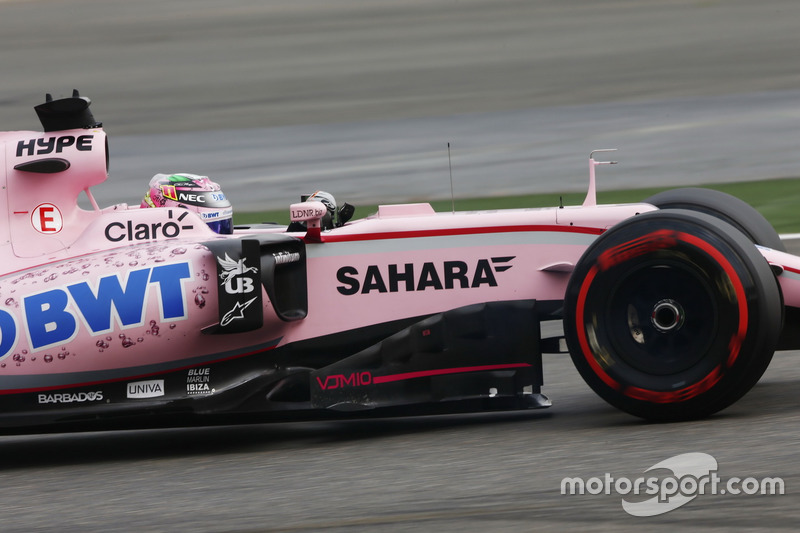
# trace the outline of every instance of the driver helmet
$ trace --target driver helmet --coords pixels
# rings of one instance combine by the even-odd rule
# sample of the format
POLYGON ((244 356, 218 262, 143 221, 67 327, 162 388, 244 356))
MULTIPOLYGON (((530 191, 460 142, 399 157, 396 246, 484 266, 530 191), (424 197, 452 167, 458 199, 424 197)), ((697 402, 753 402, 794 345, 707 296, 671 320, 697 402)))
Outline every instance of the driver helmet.
POLYGON ((156 174, 150 181, 148 190, 142 202, 140 207, 178 207, 185 208, 198 213, 211 229, 218 233, 229 234, 233 232, 232 213, 232 206, 221 189, 220 185, 212 181, 206 176, 184 173, 178 174, 156 174))
POLYGON ((323 203, 327 209, 327 213, 322 220, 322 225, 323 229, 330 229, 334 227, 335 223, 337 205, 333 195, 324 191, 316 191, 303 200, 307 202, 314 201, 323 203))

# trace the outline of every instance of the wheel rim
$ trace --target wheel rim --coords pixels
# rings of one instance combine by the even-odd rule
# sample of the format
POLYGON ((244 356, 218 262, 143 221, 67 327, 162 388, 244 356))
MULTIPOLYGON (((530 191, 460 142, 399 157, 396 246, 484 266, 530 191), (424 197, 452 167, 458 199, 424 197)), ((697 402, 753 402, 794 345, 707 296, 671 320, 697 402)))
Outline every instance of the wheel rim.
POLYGON ((608 291, 605 308, 600 314, 608 318, 605 328, 606 341, 618 358, 632 369, 649 375, 662 376, 679 374, 702 363, 717 339, 721 324, 717 319, 723 296, 714 286, 714 280, 695 269, 682 264, 662 261, 657 264, 651 262, 645 263, 621 276, 608 291))

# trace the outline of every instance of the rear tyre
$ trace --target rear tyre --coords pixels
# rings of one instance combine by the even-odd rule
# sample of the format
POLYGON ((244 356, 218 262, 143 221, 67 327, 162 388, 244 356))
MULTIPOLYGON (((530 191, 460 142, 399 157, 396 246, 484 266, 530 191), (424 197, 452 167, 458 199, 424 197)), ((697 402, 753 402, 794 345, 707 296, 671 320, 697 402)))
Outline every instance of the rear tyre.
POLYGON ((564 330, 573 362, 588 385, 611 405, 636 416, 659 421, 693 419, 707 416, 734 403, 758 381, 770 362, 781 328, 782 305, 780 291, 768 264, 746 236, 727 223, 708 215, 684 210, 654 211, 625 220, 598 238, 585 252, 569 280, 565 298, 564 330))
POLYGON ((644 201, 661 209, 685 209, 705 213, 725 221, 733 226, 748 237, 752 243, 786 252, 786 247, 773 227, 757 210, 747 203, 736 197, 716 190, 697 188, 682 188, 662 192, 650 197, 644 201))

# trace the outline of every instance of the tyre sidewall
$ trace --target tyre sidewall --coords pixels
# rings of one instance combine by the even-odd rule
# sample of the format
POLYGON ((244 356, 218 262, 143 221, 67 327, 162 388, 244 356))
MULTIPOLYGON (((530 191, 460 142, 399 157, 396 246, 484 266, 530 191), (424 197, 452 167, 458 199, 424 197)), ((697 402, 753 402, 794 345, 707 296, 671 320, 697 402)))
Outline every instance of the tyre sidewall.
POLYGON ((580 260, 569 282, 565 299, 565 332, 574 363, 585 380, 601 397, 622 410, 646 418, 664 420, 702 417, 721 409, 740 397, 756 383, 768 364, 780 330, 781 307, 779 290, 767 263, 748 239, 732 226, 714 217, 693 211, 669 210, 640 215, 619 224, 597 239, 580 260), (681 288, 681 275, 672 283, 687 301, 701 309, 686 309, 687 321, 692 319, 695 334, 680 330, 693 353, 672 355, 664 350, 667 361, 661 364, 644 349, 637 354, 636 343, 626 338, 625 327, 621 326, 619 303, 638 295, 621 293, 650 287, 649 276, 656 285, 663 271, 684 273, 689 289, 681 288), (696 328, 700 317, 708 324, 708 332, 696 328), (693 299, 692 292, 704 293, 693 299), (708 337, 697 342, 692 337, 708 337))

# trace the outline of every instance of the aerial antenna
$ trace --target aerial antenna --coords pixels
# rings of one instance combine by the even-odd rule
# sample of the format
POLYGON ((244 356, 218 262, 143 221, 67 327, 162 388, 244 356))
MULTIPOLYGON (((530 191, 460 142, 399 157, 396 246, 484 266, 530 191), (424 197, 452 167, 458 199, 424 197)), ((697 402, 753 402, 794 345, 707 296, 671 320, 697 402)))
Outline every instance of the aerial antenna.
POLYGON ((448 158, 450 177, 451 199, 452 213, 455 214, 454 197, 453 181, 452 170, 452 164, 451 157, 450 142, 447 143, 448 154, 448 158))

